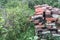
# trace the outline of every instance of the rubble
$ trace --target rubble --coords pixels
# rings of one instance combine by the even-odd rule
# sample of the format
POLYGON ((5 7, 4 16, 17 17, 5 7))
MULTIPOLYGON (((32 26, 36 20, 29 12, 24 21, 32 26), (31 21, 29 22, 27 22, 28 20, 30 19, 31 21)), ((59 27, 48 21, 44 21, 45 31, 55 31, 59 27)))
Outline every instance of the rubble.
POLYGON ((33 21, 34 24, 35 24, 35 29, 37 29, 35 30, 35 34, 37 32, 37 36, 38 36, 38 34, 40 34, 42 32, 43 35, 45 33, 45 34, 49 32, 51 32, 53 36, 56 34, 56 35, 60 35, 60 34, 57 34, 60 33, 60 30, 58 30, 58 27, 56 26, 56 22, 58 24, 60 23, 60 9, 55 7, 49 6, 48 4, 37 5, 33 7, 35 8, 35 13, 34 16, 31 17, 31 19, 33 19, 32 21, 33 21), (43 30, 48 29, 44 33, 43 30), (36 30, 38 30, 36 31, 36 30), (40 31, 42 31, 40 32, 40 31), (41 30, 42 29, 42 30, 41 30), (40 32, 40 33, 39 33, 40 32))

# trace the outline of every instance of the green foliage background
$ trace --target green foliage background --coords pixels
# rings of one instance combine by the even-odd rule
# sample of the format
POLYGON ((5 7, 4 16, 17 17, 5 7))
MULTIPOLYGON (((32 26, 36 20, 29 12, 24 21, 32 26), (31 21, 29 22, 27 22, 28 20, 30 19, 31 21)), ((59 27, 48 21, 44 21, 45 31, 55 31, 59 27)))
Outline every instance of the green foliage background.
POLYGON ((54 7, 59 7, 60 9, 60 3, 59 5, 60 1, 59 3, 58 0, 0 0, 0 40, 34 40, 34 24, 29 21, 29 17, 33 15, 34 14, 34 10, 33 6, 39 4, 44 4, 44 3, 54 6, 52 7, 56 6, 54 7))

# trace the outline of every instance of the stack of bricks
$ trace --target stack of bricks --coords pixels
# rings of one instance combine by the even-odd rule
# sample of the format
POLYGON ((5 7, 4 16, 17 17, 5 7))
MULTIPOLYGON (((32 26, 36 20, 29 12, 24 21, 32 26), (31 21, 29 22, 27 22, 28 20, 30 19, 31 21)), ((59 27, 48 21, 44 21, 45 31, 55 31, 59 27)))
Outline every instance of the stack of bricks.
POLYGON ((34 28, 35 26, 35 35, 37 35, 39 37, 41 33, 43 34, 51 32, 53 34, 58 34, 60 31, 57 27, 56 24, 57 22, 58 24, 58 20, 59 18, 58 17, 60 16, 60 12, 59 14, 60 9, 58 8, 53 8, 53 7, 46 4, 42 4, 44 5, 38 5, 34 6, 35 8, 35 14, 31 17, 32 21, 35 25, 34 28))

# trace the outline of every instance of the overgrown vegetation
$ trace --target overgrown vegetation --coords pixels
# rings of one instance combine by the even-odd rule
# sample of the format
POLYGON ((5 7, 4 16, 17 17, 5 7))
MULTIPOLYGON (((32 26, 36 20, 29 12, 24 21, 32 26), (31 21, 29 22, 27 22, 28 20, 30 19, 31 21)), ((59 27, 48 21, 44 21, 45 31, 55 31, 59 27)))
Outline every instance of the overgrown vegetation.
POLYGON ((29 17, 34 14, 34 10, 33 6, 38 4, 42 4, 46 3, 53 6, 60 7, 60 5, 57 0, 0 0, 0 40, 34 40, 34 24, 29 21, 29 17), (58 5, 57 6, 57 4, 58 4, 58 5))

